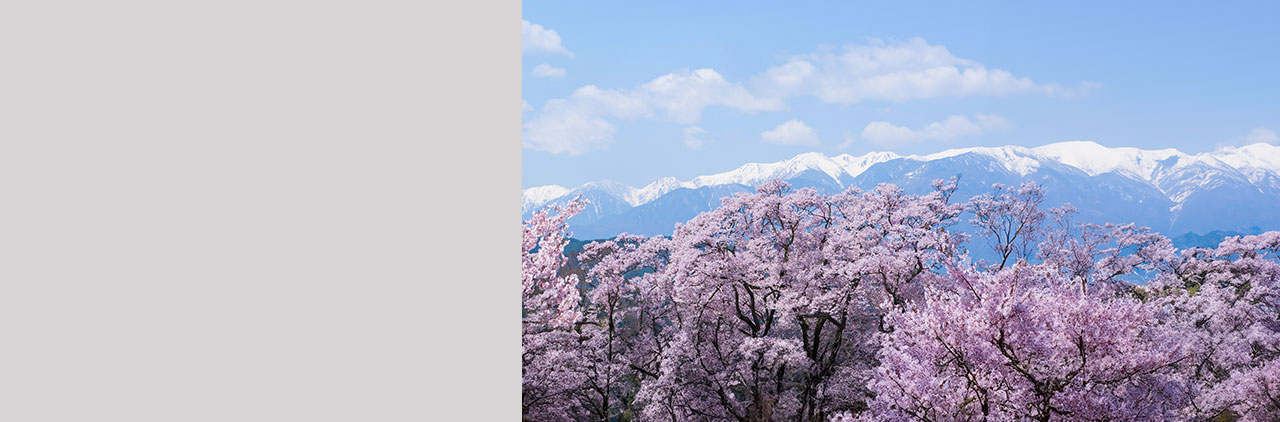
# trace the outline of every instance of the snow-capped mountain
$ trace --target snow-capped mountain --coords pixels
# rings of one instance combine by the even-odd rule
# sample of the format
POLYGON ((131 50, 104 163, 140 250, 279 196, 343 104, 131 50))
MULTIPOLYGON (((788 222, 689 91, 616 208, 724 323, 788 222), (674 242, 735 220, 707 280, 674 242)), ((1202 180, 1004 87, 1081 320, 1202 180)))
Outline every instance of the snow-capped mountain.
POLYGON ((612 181, 592 182, 575 189, 554 185, 533 187, 524 190, 522 212, 527 213, 556 199, 564 197, 573 197, 569 194, 592 189, 604 190, 618 199, 635 206, 646 204, 676 189, 694 189, 711 186, 734 185, 753 186, 773 178, 789 179, 810 171, 816 171, 828 176, 838 184, 843 177, 853 177, 877 163, 901 157, 891 152, 876 152, 856 157, 845 154, 830 158, 816 151, 799 155, 791 159, 775 163, 748 163, 732 171, 696 177, 689 181, 680 181, 672 177, 662 178, 638 189, 612 181))
POLYGON ((638 188, 615 182, 592 182, 576 188, 542 186, 525 189, 522 200, 525 217, 540 207, 562 203, 580 195, 593 202, 589 208, 569 222, 577 238, 602 238, 625 232, 653 235, 670 233, 675 224, 718 206, 720 198, 748 190, 764 181, 777 177, 795 185, 832 193, 852 187, 867 189, 881 183, 893 183, 917 194, 928 190, 932 179, 962 176, 957 198, 962 199, 985 192, 992 183, 1015 184, 1030 178, 1045 186, 1049 207, 1068 201, 1080 209, 1084 218, 1100 222, 1135 222, 1172 235, 1247 228, 1280 229, 1280 146, 1257 144, 1191 155, 1173 149, 1145 150, 1134 148, 1109 148, 1090 141, 1070 141, 1031 148, 1016 146, 951 149, 934 154, 902 156, 891 152, 829 156, 813 151, 776 163, 748 163, 733 170, 683 181, 668 177, 638 188))
POLYGON ((561 197, 568 193, 570 189, 561 186, 553 185, 541 186, 525 189, 522 196, 522 212, 527 212, 554 199, 561 197))

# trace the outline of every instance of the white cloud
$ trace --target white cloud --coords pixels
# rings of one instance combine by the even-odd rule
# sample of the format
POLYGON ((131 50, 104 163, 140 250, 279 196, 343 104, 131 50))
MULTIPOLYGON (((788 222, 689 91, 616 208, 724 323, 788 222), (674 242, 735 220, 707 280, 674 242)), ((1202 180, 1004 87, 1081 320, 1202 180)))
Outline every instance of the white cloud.
POLYGON ((774 97, 813 96, 826 103, 853 104, 865 100, 881 100, 898 102, 935 97, 1029 93, 1060 96, 1080 95, 1101 85, 1091 82, 1083 83, 1079 88, 1069 89, 1056 84, 1040 84, 1000 69, 988 69, 979 62, 954 56, 944 46, 928 44, 924 39, 915 38, 903 43, 891 44, 875 41, 867 45, 848 45, 838 54, 828 51, 792 57, 786 64, 772 67, 752 80, 756 93, 774 97))
POLYGON ((614 126, 609 120, 626 119, 647 119, 672 122, 683 125, 691 125, 700 121, 702 110, 712 106, 721 106, 744 112, 782 109, 784 105, 780 100, 755 97, 740 84, 731 83, 712 69, 700 69, 692 71, 682 71, 664 75, 638 87, 622 90, 605 90, 589 85, 580 88, 568 97, 549 101, 536 116, 524 123, 524 144, 527 148, 556 153, 582 154, 591 149, 605 147, 613 141, 614 126))
POLYGON ((585 102, 562 99, 554 99, 547 102, 535 117, 523 123, 523 147, 553 153, 567 153, 573 155, 580 155, 592 149, 603 148, 612 142, 615 130, 614 126, 604 119, 585 102))
POLYGON ((813 128, 806 125, 803 121, 792 119, 771 130, 762 133, 761 137, 764 142, 782 145, 799 145, 816 146, 819 142, 816 133, 813 128))
POLYGON ((881 145, 892 146, 927 141, 949 141, 960 137, 978 135, 992 131, 1008 129, 1011 125, 1005 118, 995 115, 976 114, 972 120, 964 116, 951 116, 940 122, 931 123, 920 129, 913 129, 882 121, 872 122, 865 127, 861 133, 862 138, 881 145))
POLYGON ((700 137, 708 133, 708 132, 700 127, 696 126, 685 127, 683 131, 683 142, 686 147, 693 149, 700 149, 706 142, 700 137))
POLYGON ((527 100, 522 99, 522 116, 526 113, 533 111, 534 111, 534 109, 530 103, 529 104, 527 100))
POLYGON ((1276 132, 1262 127, 1259 127, 1252 130, 1249 134, 1244 137, 1244 141, 1249 144, 1260 143, 1274 143, 1280 140, 1280 136, 1278 136, 1276 132))
POLYGON ((547 78, 551 78, 562 77, 566 75, 566 69, 555 67, 545 63, 536 66, 532 69, 530 75, 534 77, 547 78))
POLYGON ((561 38, 555 30, 547 29, 540 25, 522 19, 522 53, 527 54, 533 52, 545 52, 564 55, 570 57, 574 57, 573 53, 565 48, 561 43, 561 38))
POLYGON ((742 85, 729 82, 713 69, 708 68, 667 74, 655 79, 640 87, 638 94, 647 98, 649 103, 666 118, 678 123, 687 124, 700 120, 702 109, 711 106, 722 106, 745 112, 782 109, 784 105, 781 100, 755 97, 742 85))
POLYGON ((844 141, 843 141, 835 147, 838 150, 844 150, 851 146, 855 143, 855 138, 846 134, 844 141))

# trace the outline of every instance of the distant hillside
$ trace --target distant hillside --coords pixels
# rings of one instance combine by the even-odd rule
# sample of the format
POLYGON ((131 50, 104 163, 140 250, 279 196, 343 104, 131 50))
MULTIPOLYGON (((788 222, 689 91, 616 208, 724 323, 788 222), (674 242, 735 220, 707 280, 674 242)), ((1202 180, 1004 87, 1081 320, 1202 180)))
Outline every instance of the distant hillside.
POLYGON ((1229 237, 1250 235, 1257 234, 1264 232, 1260 227, 1255 226, 1245 231, 1231 231, 1217 230, 1201 235, 1194 233, 1187 233, 1171 239, 1175 247, 1181 249, 1195 247, 1201 247, 1210 248, 1218 246, 1220 242, 1229 237))

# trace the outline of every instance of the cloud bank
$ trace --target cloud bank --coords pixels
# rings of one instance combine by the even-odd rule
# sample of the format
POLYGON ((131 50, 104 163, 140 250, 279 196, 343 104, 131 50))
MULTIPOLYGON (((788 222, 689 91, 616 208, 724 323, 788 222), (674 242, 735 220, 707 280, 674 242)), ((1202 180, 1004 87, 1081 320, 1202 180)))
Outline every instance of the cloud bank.
POLYGON ((919 129, 913 129, 882 121, 872 122, 865 127, 861 133, 862 137, 874 143, 886 146, 895 146, 930 141, 950 141, 961 137, 978 135, 998 130, 1005 130, 1012 127, 1006 119, 997 115, 975 114, 972 119, 958 115, 951 116, 942 121, 930 123, 919 129))
POLYGON ((591 84, 580 88, 567 98, 553 99, 547 102, 536 116, 523 123, 524 147, 554 153, 582 154, 592 149, 603 148, 613 142, 614 127, 609 119, 647 119, 691 125, 700 121, 702 110, 715 105, 743 112, 783 109, 784 105, 780 100, 755 97, 740 84, 731 83, 711 68, 666 74, 638 87, 622 90, 603 90, 591 84))
MULTIPOLYGON (((704 108, 718 106, 746 113, 785 110, 787 98, 812 97, 824 103, 846 105, 866 101, 902 102, 942 97, 993 96, 1017 94, 1068 97, 1084 94, 1099 85, 1087 81, 1072 89, 1053 83, 1040 83, 1001 69, 990 69, 975 60, 956 57, 945 47, 916 38, 900 43, 871 42, 864 45, 849 45, 838 51, 824 51, 791 57, 783 64, 766 69, 745 84, 729 81, 711 68, 673 72, 633 88, 605 90, 592 85, 583 86, 568 97, 550 100, 523 124, 523 145, 532 150, 579 155, 593 149, 605 148, 614 141, 614 120, 642 119, 688 126, 699 123, 704 108)), ((975 115, 972 119, 957 115, 917 130, 874 121, 863 130, 863 137, 885 145, 936 140, 944 141, 1007 127, 1008 123, 998 116, 975 115)), ((806 145, 806 135, 777 132, 764 141, 789 145, 806 145)), ((526 22, 526 49, 533 30, 559 47, 559 38, 553 31, 526 22)), ((548 69, 533 71, 550 77, 558 72, 548 65, 548 69)), ((686 145, 697 144, 698 137, 685 134, 686 145)), ((798 121, 789 130, 813 129, 798 121)))
POLYGON ((941 97, 955 97, 981 95, 1036 94, 1056 96, 1075 96, 1097 87, 1097 83, 1084 83, 1079 88, 1069 89, 1056 84, 1042 84, 1001 69, 989 69, 977 61, 955 57, 943 46, 929 44, 921 38, 915 38, 903 43, 891 44, 875 41, 867 45, 847 45, 841 53, 823 52, 795 56, 782 65, 772 67, 753 79, 753 87, 763 95, 778 97, 813 96, 826 103, 853 104, 866 100, 878 100, 896 102, 941 97))

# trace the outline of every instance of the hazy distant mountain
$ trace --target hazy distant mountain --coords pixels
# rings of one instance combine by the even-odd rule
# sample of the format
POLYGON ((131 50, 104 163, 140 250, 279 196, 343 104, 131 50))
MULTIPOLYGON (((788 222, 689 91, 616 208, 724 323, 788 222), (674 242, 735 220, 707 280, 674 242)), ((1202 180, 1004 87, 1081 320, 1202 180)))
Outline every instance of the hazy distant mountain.
POLYGON ((1175 247, 1180 248, 1200 247, 1209 248, 1217 247, 1225 238, 1230 237, 1258 234, 1264 231, 1255 226, 1242 231, 1231 231, 1215 230, 1204 234, 1188 233, 1172 238, 1171 241, 1175 247))
MULTIPOLYGON (((579 187, 543 186, 526 189, 523 195, 524 218, 538 208, 562 203, 580 195, 593 203, 569 223, 576 239, 607 238, 623 232, 649 235, 670 234, 676 224, 718 206, 722 197, 752 190, 755 185, 776 177, 800 187, 811 187, 830 194, 852 187, 869 189, 880 183, 893 183, 915 194, 928 191, 932 180, 961 175, 957 201, 988 191, 992 183, 1016 184, 1029 178, 1045 186, 1047 206, 1055 206, 1068 201, 1080 209, 1084 220, 1099 222, 1134 222, 1174 236, 1189 232, 1242 233, 1280 229, 1280 146, 1257 144, 1192 155, 1169 149, 1110 148, 1088 141, 1072 141, 1031 148, 1014 146, 954 149, 928 155, 903 156, 889 152, 874 152, 859 156, 806 153, 777 163, 748 163, 732 171, 696 177, 686 182, 667 177, 640 188, 607 181, 589 183, 579 187)), ((1201 238, 1187 238, 1188 243, 1203 242, 1201 238)))

